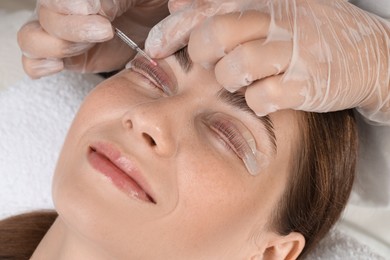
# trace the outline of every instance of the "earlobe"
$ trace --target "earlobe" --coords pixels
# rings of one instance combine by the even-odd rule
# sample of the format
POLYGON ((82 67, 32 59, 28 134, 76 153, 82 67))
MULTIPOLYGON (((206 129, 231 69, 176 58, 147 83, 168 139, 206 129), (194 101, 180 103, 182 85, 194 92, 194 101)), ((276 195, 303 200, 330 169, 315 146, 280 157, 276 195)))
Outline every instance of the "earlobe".
POLYGON ((291 232, 291 233, 285 236, 279 236, 272 240, 268 245, 264 253, 263 259, 268 260, 281 260, 279 259, 292 260, 297 259, 304 247, 305 243, 305 239, 303 235, 299 233, 295 232, 291 232))

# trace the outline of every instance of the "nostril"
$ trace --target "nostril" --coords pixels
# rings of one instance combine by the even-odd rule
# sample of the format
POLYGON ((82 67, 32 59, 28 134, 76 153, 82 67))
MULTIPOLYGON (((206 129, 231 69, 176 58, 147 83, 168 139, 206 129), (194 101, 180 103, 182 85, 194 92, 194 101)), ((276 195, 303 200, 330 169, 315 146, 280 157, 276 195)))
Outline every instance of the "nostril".
POLYGON ((146 140, 148 144, 152 146, 156 146, 156 142, 155 141, 149 134, 145 133, 142 134, 142 135, 145 140, 146 140))

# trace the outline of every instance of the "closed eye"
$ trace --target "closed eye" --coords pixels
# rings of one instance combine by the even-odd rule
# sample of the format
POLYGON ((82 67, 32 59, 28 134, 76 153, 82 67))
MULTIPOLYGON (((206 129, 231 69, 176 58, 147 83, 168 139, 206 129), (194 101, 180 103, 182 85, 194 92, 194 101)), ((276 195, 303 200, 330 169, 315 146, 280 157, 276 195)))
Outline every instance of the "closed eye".
POLYGON ((235 152, 240 159, 242 158, 245 153, 246 146, 247 146, 246 142, 239 132, 231 123, 221 121, 215 121, 214 120, 212 124, 210 124, 210 128, 219 136, 226 145, 227 148, 230 149, 235 152))
POLYGON ((214 135, 224 144, 225 148, 229 150, 234 152, 237 157, 242 160, 248 171, 252 175, 258 175, 258 169, 256 159, 256 152, 257 152, 255 139, 248 129, 242 124, 237 120, 221 113, 214 113, 214 114, 207 116, 205 121, 208 126, 213 132, 214 135))
POLYGON ((169 82, 168 77, 164 70, 159 67, 152 64, 147 60, 146 59, 141 57, 137 57, 130 62, 130 66, 132 70, 139 73, 149 80, 153 85, 165 94, 170 96, 172 93, 171 89, 172 87, 169 82))

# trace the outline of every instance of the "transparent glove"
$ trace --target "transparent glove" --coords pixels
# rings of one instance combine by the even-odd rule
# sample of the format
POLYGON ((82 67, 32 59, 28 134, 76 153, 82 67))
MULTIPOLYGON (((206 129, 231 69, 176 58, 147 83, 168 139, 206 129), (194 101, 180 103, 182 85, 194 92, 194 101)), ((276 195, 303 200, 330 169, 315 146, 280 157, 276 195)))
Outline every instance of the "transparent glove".
POLYGON ((50 0, 38 0, 36 8, 36 18, 29 21, 18 31, 18 42, 23 54, 22 60, 25 71, 31 78, 37 78, 55 73, 65 69, 82 72, 106 72, 123 68, 126 63, 136 53, 115 36, 112 26, 117 27, 131 37, 141 47, 151 27, 168 15, 167 0, 154 0, 150 1, 134 0, 50 0))
POLYGON ((367 118, 373 122, 390 124, 390 92, 389 88, 390 60, 389 47, 390 23, 350 4, 344 0, 245 0, 241 1, 223 0, 200 0, 196 1, 184 0, 171 1, 169 3, 171 15, 154 27, 150 32, 145 45, 147 52, 154 57, 163 57, 188 44, 189 54, 193 61, 215 69, 216 77, 220 84, 231 92, 247 86, 245 94, 248 105, 260 116, 282 109, 293 109, 318 112, 332 111, 355 107, 367 118))

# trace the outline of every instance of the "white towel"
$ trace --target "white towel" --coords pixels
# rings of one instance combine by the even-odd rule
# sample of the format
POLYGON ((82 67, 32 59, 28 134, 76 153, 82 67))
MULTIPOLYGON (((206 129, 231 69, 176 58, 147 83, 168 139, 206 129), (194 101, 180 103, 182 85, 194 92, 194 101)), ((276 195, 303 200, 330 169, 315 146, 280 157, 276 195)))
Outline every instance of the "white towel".
POLYGON ((347 234, 338 230, 339 229, 332 229, 328 234, 319 244, 305 259, 308 260, 385 260, 385 258, 375 253, 367 246, 361 243, 347 234))
POLYGON ((34 81, 27 78, 4 90, 0 91, 0 219, 13 214, 30 210, 44 208, 52 208, 51 193, 51 179, 59 152, 68 128, 83 98, 93 86, 97 84, 101 79, 94 75, 83 75, 66 72, 57 75, 34 81))

